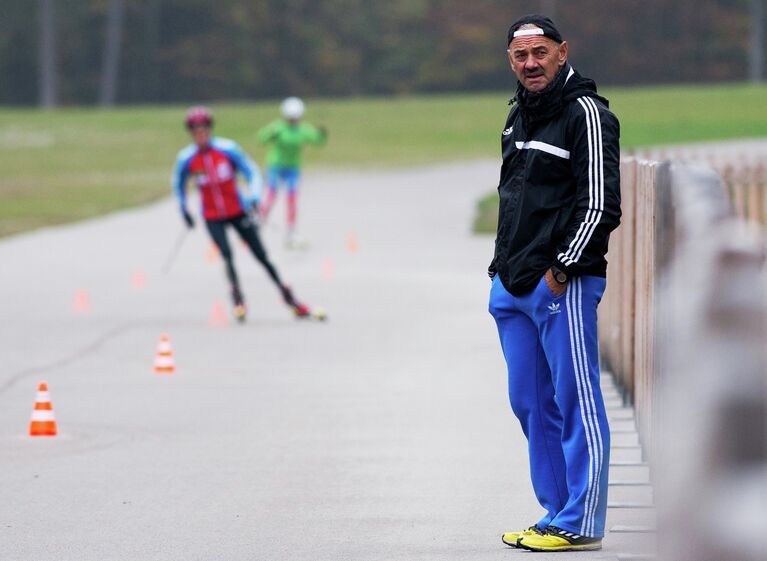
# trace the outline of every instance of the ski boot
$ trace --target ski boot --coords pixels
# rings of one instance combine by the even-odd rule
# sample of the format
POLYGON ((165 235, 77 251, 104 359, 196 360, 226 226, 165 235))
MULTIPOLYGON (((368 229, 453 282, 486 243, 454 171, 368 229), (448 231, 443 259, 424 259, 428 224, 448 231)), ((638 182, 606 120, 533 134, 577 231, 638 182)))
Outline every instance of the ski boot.
POLYGON ((232 291, 233 306, 233 313, 236 320, 241 323, 244 323, 246 319, 246 315, 247 311, 242 294, 238 288, 234 288, 232 291))
POLYGON ((293 309, 295 316, 299 318, 311 317, 311 312, 308 306, 297 301, 294 296, 291 289, 286 285, 282 285, 281 290, 284 302, 293 309))

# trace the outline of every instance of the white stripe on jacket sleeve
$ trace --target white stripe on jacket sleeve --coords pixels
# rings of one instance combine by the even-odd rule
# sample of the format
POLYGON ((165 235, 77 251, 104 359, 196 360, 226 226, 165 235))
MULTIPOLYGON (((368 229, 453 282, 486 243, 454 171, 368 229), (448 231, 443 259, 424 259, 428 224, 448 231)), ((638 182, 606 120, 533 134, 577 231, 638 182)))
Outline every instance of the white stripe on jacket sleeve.
POLYGON ((589 203, 586 215, 577 232, 566 251, 558 255, 559 261, 568 266, 578 262, 584 250, 601 219, 604 207, 604 175, 601 121, 597 107, 593 100, 587 97, 582 97, 577 100, 584 110, 586 117, 589 162, 588 163, 589 203))

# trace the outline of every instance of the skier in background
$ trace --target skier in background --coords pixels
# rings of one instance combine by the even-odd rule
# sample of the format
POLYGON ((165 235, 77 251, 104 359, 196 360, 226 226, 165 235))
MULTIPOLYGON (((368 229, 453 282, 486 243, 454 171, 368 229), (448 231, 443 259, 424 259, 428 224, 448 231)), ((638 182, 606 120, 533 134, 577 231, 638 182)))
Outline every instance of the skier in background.
POLYGON ((305 144, 323 145, 327 139, 327 131, 323 126, 315 127, 308 123, 301 121, 305 111, 305 106, 302 100, 296 97, 289 97, 282 102, 280 109, 283 118, 276 120, 257 132, 257 137, 260 142, 269 146, 267 157, 267 179, 268 189, 266 198, 261 207, 261 220, 266 220, 275 201, 280 182, 284 182, 287 190, 287 222, 286 245, 289 249, 302 246, 296 232, 298 186, 301 173, 301 160, 302 150, 305 144))
POLYGON ((309 308, 295 299, 290 288, 284 284, 262 245, 252 213, 257 214, 262 181, 259 168, 233 140, 212 136, 213 118, 211 112, 201 106, 188 110, 185 124, 193 140, 191 144, 179 152, 172 180, 173 189, 178 200, 182 217, 189 229, 194 228, 195 222, 187 207, 186 184, 190 176, 194 178, 200 193, 203 217, 207 228, 225 263, 227 277, 230 283, 235 317, 243 322, 246 314, 245 303, 226 233, 227 226, 233 227, 244 241, 279 289, 286 304, 292 308, 297 317, 306 317, 310 315, 309 308), (239 172, 247 182, 248 194, 243 193, 238 189, 237 178, 239 172))

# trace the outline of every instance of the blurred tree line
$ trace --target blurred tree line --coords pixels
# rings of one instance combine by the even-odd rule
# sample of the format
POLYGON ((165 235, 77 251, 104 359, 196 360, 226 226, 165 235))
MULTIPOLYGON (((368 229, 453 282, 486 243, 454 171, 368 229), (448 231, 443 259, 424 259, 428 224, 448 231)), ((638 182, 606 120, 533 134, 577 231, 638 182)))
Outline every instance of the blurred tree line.
POLYGON ((749 75, 749 52, 753 45, 753 3, 761 0, 498 0, 260 0, 0 0, 0 104, 33 104, 44 100, 46 87, 54 104, 165 102, 219 99, 275 98, 287 95, 322 96, 501 89, 515 86, 505 58, 506 27, 519 15, 544 10, 552 15, 571 46, 571 60, 576 68, 602 85, 743 80, 749 75))

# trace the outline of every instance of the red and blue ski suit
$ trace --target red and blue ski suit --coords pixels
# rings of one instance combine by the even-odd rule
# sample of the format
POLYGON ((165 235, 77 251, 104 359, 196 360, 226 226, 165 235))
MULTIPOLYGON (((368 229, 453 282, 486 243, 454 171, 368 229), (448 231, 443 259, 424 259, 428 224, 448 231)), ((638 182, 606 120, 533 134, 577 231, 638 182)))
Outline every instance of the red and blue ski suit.
POLYGON ((179 151, 172 179, 173 189, 178 199, 182 215, 187 214, 186 197, 186 184, 190 177, 194 179, 199 189, 203 216, 210 235, 219 250, 224 261, 236 304, 243 302, 238 277, 234 266, 233 255, 226 234, 226 228, 231 225, 246 243, 257 260, 263 265, 271 279, 284 293, 285 289, 276 269, 269 259, 258 234, 258 228, 247 209, 259 203, 262 185, 261 170, 234 141, 213 136, 205 149, 193 144, 179 151), (248 192, 243 194, 238 187, 237 176, 239 172, 247 182, 248 192))
POLYGON ((177 197, 182 214, 186 208, 186 183, 190 177, 194 178, 200 193, 202 214, 206 221, 228 219, 245 213, 249 207, 260 200, 262 183, 261 173, 257 164, 247 156, 241 148, 233 141, 225 138, 212 137, 207 148, 202 149, 193 144, 180 151, 178 155, 172 181, 174 191, 177 197), (239 172, 247 182, 248 192, 244 193, 238 189, 237 176, 239 172))

